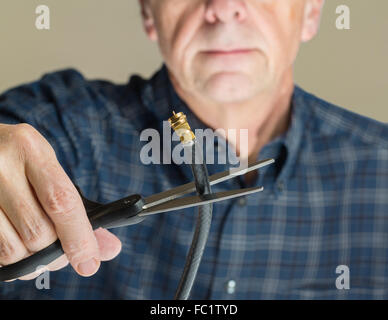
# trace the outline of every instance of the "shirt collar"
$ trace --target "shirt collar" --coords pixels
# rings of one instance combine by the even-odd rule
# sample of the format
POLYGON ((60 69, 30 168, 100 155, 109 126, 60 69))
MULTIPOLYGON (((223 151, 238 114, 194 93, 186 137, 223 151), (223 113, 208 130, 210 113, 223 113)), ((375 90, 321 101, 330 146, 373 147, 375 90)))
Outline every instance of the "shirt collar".
POLYGON ((294 91, 292 96, 291 109, 291 121, 290 126, 284 136, 284 143, 287 149, 287 159, 285 163, 284 167, 278 178, 282 182, 286 182, 290 177, 300 156, 302 148, 301 148, 304 140, 305 130, 308 126, 307 125, 311 116, 311 111, 308 107, 307 101, 305 99, 305 93, 298 85, 294 85, 294 91))
POLYGON ((298 85, 294 85, 294 90, 292 95, 290 108, 291 116, 289 128, 284 134, 275 138, 263 147, 259 155, 258 159, 274 158, 276 162, 272 167, 276 167, 275 184, 279 185, 287 183, 287 181, 291 176, 300 155, 300 152, 303 141, 304 131, 310 114, 305 99, 305 93, 298 85))
MULTIPOLYGON (((304 92, 299 86, 295 85, 291 101, 291 121, 288 130, 282 135, 275 138, 264 146, 259 155, 257 160, 269 158, 274 158, 277 164, 275 178, 275 183, 286 183, 292 173, 299 155, 299 151, 302 143, 304 127, 308 116, 308 112, 306 105, 304 92)), ((184 113, 187 117, 190 126, 194 129, 206 129, 208 128, 190 109, 183 100, 179 97, 174 88, 169 77, 166 65, 163 64, 160 70, 147 82, 141 95, 144 106, 148 109, 159 123, 154 125, 162 132, 162 122, 167 120, 172 114, 173 110, 184 113)), ((208 166, 209 175, 221 171, 225 170, 231 165, 215 164, 208 166)), ((181 166, 187 177, 192 180, 191 172, 189 166, 181 166)), ((178 143, 172 142, 172 149, 178 143)), ((265 167, 264 173, 268 167, 265 167)))

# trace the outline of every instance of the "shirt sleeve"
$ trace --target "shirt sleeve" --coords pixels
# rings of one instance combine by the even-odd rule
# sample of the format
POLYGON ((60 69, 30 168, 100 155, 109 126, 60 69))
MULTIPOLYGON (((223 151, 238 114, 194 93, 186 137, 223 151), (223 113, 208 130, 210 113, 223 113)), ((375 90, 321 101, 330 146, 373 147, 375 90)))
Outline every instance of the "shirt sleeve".
MULTIPOLYGON (((92 94, 85 80, 80 73, 71 69, 47 74, 37 81, 19 86, 6 91, 0 95, 0 123, 7 124, 29 123, 45 137, 51 145, 56 153, 57 159, 69 177, 74 182, 77 167, 90 160, 85 158, 87 152, 82 151, 86 143, 85 137, 89 134, 87 125, 90 120, 89 116, 92 112, 92 105, 96 102, 91 98, 92 94)), ((16 281, 9 283, 0 283, 0 298, 18 298, 19 290, 37 290, 26 282, 16 281)))
POLYGON ((24 84, 9 90, 0 95, 0 123, 9 124, 27 123, 31 125, 42 134, 54 149, 58 160, 68 175, 73 177, 73 169, 82 157, 82 138, 85 134, 88 118, 85 114, 85 107, 93 103, 87 86, 87 82, 79 72, 73 69, 69 69, 43 75, 41 79, 32 83, 24 84))

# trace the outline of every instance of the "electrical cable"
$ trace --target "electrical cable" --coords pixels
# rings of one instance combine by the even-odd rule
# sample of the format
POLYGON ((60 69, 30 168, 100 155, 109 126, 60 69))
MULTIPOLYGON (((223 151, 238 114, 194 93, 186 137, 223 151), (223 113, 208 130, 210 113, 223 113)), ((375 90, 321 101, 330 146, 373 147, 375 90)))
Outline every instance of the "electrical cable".
MULTIPOLYGON (((205 248, 211 224, 213 204, 206 204, 198 207, 198 213, 196 225, 191 246, 186 259, 185 265, 174 299, 179 300, 186 300, 189 298, 205 248)), ((193 138, 192 143, 184 145, 185 148, 190 148, 191 154, 191 162, 190 164, 194 179, 198 196, 199 195, 210 194, 211 190, 206 164, 204 162, 201 150, 199 148, 199 144, 193 138)))

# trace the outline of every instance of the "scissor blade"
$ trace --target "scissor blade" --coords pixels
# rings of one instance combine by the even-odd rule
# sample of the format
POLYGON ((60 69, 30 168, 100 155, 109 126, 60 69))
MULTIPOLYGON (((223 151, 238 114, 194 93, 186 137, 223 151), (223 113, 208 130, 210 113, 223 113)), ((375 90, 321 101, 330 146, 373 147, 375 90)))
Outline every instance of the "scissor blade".
MULTIPOLYGON (((191 193, 197 190, 193 181, 168 190, 152 195, 148 197, 144 198, 145 204, 144 208, 149 208, 156 205, 175 199, 183 195, 191 193)), ((228 170, 211 175, 209 178, 210 185, 214 185, 235 177, 260 168, 266 166, 275 162, 275 159, 267 159, 265 160, 258 161, 249 165, 248 168, 232 168, 228 170)))
POLYGON ((145 209, 137 216, 146 216, 158 213, 165 212, 187 208, 206 204, 234 198, 262 191, 265 188, 261 187, 254 187, 252 188, 246 188, 226 191, 204 195, 198 196, 200 195, 186 197, 175 199, 159 204, 147 209, 145 209))

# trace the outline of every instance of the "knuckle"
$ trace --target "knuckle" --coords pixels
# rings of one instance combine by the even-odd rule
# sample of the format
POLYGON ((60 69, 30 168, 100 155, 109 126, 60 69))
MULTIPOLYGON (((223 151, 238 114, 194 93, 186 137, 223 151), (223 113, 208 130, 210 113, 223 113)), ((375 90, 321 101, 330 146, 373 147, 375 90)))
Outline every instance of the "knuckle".
POLYGON ((89 241, 86 239, 79 239, 81 240, 71 243, 68 244, 68 253, 73 256, 77 254, 83 253, 87 252, 87 251, 89 247, 89 241))
POLYGON ((36 129, 34 128, 30 125, 26 123, 22 123, 14 125, 12 135, 13 140, 18 141, 24 142, 27 141, 33 141, 36 137, 36 129))
POLYGON ((34 127, 29 124, 25 123, 21 123, 14 126, 13 131, 11 134, 13 143, 15 143, 18 151, 19 160, 25 160, 27 154, 30 155, 35 155, 41 158, 42 154, 50 153, 52 151, 52 147, 50 145, 38 131, 34 127))
POLYGON ((73 242, 68 243, 67 242, 65 251, 67 256, 69 260, 72 264, 77 264, 82 261, 86 260, 89 256, 91 257, 95 255, 97 253, 94 253, 91 249, 91 244, 89 240, 87 239, 80 239, 80 240, 73 242))
POLYGON ((22 239, 26 246, 30 251, 38 251, 42 249, 47 246, 54 241, 55 241, 56 237, 55 231, 53 229, 49 224, 42 219, 37 219, 33 217, 24 218, 24 222, 21 234, 22 239))
POLYGON ((70 213, 74 211, 77 206, 77 202, 78 200, 77 196, 74 191, 67 188, 55 188, 49 195, 47 201, 47 208, 51 214, 58 215, 65 217, 70 215, 70 213))
POLYGON ((1 263, 7 265, 19 260, 23 255, 20 249, 19 249, 11 243, 6 239, 2 237, 0 240, 0 259, 1 263))
POLYGON ((26 154, 34 152, 39 144, 39 138, 37 134, 35 129, 29 124, 22 123, 15 125, 12 135, 12 141, 16 144, 18 151, 18 155, 20 160, 24 160, 26 154))

